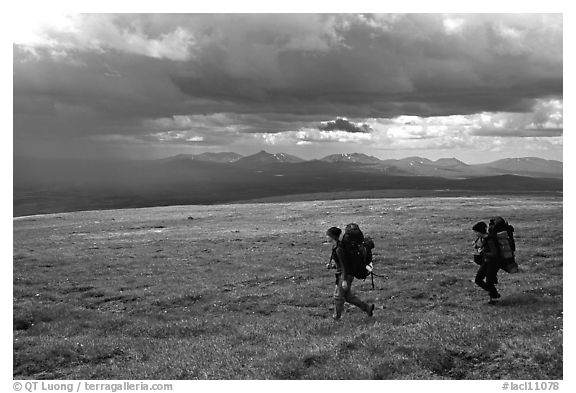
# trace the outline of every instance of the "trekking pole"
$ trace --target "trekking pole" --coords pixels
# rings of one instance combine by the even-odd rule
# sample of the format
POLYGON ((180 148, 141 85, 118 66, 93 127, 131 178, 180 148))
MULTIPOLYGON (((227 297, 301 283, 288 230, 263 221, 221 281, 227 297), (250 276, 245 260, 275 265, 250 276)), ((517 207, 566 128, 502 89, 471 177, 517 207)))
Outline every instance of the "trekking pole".
POLYGON ((371 273, 370 271, 372 283, 372 287, 374 290, 374 280, 373 278, 374 276, 386 279, 387 277, 384 275, 382 275, 375 273, 372 271, 371 273))

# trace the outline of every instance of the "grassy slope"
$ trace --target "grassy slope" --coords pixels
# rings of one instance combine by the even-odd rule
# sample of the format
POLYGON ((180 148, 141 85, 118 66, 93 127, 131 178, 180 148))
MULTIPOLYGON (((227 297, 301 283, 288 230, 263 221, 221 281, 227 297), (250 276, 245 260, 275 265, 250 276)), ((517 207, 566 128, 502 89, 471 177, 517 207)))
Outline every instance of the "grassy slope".
POLYGON ((561 198, 513 197, 478 199, 399 199, 328 201, 262 205, 190 206, 118 211, 72 213, 14 219, 14 376, 18 378, 148 379, 261 379, 306 378, 413 379, 428 378, 487 379, 562 379, 562 202, 561 198), (366 282, 355 285, 359 296, 380 306, 372 320, 352 307, 340 322, 331 321, 333 274, 323 268, 330 250, 323 243, 325 228, 355 221, 376 240, 377 272, 388 277, 376 280, 375 290, 366 282), (504 215, 515 226, 522 274, 500 274, 501 305, 486 306, 486 295, 470 281, 476 272, 471 259, 472 223, 495 214, 504 215))

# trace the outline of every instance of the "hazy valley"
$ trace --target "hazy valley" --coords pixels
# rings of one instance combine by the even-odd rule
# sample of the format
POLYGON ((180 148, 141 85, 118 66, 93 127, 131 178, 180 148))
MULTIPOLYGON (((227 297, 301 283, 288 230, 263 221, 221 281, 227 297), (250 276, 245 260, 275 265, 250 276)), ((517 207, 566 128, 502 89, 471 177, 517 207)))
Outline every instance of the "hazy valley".
POLYGON ((481 165, 468 165, 454 159, 443 159, 432 161, 417 157, 384 161, 362 154, 332 155, 320 160, 305 161, 290 155, 261 152, 251 156, 242 157, 234 153, 206 153, 194 156, 184 155, 158 160, 136 161, 40 160, 14 158, 14 216, 67 211, 176 205, 226 203, 282 196, 294 199, 294 195, 308 195, 322 193, 331 200, 329 193, 356 193, 363 190, 368 197, 375 191, 380 196, 395 196, 400 189, 404 196, 492 194, 562 192, 562 163, 533 158, 503 160, 481 165))

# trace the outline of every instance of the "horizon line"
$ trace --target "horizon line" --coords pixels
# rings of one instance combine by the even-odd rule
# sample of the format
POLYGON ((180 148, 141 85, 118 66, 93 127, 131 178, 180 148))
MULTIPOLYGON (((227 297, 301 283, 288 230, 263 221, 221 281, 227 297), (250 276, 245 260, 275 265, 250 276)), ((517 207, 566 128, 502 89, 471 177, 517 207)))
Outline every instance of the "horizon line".
POLYGON ((507 157, 494 160, 471 164, 455 157, 441 157, 434 160, 424 157, 414 155, 398 158, 380 158, 370 154, 354 152, 350 153, 335 153, 315 158, 305 159, 293 154, 280 152, 276 153, 271 153, 265 150, 261 149, 254 153, 245 155, 232 151, 207 151, 199 153, 181 153, 158 158, 148 158, 144 159, 136 158, 119 158, 103 157, 99 158, 85 157, 34 157, 22 155, 14 155, 13 160, 17 159, 56 160, 97 161, 103 160, 128 161, 153 161, 164 160, 181 156, 189 156, 193 157, 208 153, 209 154, 219 154, 232 153, 241 156, 239 159, 249 157, 263 152, 272 155, 279 154, 283 154, 301 159, 304 162, 315 161, 319 161, 327 157, 338 155, 342 156, 355 154, 375 158, 381 161, 396 160, 403 160, 409 158, 418 158, 435 162, 444 159, 455 159, 467 165, 479 165, 492 163, 498 161, 509 159, 519 159, 534 158, 546 161, 551 161, 558 162, 563 164, 563 160, 541 158, 536 156, 525 156, 507 157))

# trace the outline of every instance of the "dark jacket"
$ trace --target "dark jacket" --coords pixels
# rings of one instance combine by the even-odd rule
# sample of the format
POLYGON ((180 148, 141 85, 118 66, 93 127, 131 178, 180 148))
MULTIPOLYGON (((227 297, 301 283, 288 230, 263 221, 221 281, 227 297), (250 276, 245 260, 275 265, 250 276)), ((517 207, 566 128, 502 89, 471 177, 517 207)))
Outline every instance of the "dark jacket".
POLYGON ((336 275, 343 274, 345 275, 352 274, 350 269, 348 266, 346 255, 342 243, 338 242, 337 246, 332 249, 332 257, 335 263, 336 267, 336 275))

